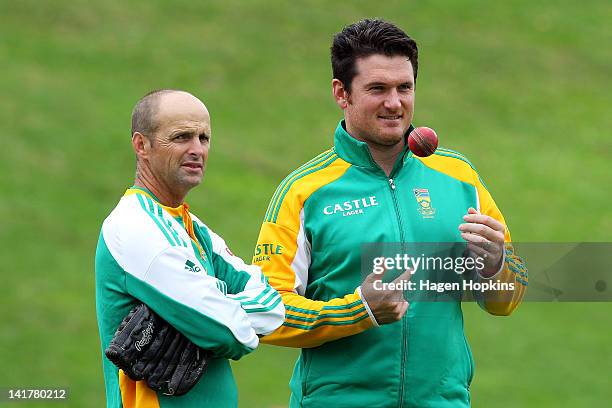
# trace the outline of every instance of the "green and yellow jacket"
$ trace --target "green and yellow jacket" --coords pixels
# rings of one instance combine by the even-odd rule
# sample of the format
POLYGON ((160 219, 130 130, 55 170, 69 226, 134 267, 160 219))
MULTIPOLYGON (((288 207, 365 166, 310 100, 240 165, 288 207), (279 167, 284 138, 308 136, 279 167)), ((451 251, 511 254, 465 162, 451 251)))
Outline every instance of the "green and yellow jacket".
MULTIPOLYGON (((473 359, 464 334, 461 301, 412 302, 404 318, 395 323, 378 327, 360 293, 362 278, 360 261, 362 243, 463 242, 458 226, 471 206, 505 224, 504 218, 472 165, 460 154, 440 147, 432 157, 418 158, 406 148, 400 156, 389 177, 374 161, 366 144, 350 137, 341 121, 335 132, 334 147, 295 170, 280 183, 268 207, 258 240, 253 262, 260 266, 272 285, 281 294, 286 310, 285 322, 278 330, 262 339, 266 343, 302 349, 291 380, 291 407, 373 407, 466 407, 470 405, 469 387, 473 376, 473 359)), ((480 306, 493 315, 508 315, 518 306, 527 284, 527 274, 523 262, 507 244, 502 269, 493 277, 496 281, 514 284, 513 292, 487 291, 479 300, 480 306)), ((511 237, 506 227, 505 239, 509 245, 511 237)))
POLYGON ((134 381, 115 366, 102 354, 107 404, 108 408, 143 408, 194 407, 235 408, 238 403, 237 390, 228 359, 238 359, 251 352, 258 346, 259 337, 275 330, 283 321, 284 309, 281 297, 266 281, 258 267, 246 264, 231 252, 223 239, 190 212, 186 202, 175 208, 162 205, 149 191, 134 187, 129 189, 103 223, 96 252, 96 308, 102 351, 108 346, 119 324, 134 306, 143 302, 193 342, 213 355, 202 378, 188 393, 182 396, 166 396, 149 388, 145 381, 134 381))

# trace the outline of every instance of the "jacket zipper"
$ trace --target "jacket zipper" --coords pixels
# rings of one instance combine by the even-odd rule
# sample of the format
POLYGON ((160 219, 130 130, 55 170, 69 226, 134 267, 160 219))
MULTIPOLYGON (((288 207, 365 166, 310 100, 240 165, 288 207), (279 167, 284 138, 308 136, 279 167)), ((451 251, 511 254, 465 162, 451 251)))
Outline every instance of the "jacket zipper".
MULTIPOLYGON (((398 407, 402 408, 403 404, 404 383, 405 369, 405 364, 407 349, 407 326, 406 319, 402 318, 402 341, 400 374, 399 403, 398 407)), ((396 186, 392 177, 388 179, 390 187, 399 229, 400 242, 404 243, 404 233, 400 211, 396 193, 396 186)))

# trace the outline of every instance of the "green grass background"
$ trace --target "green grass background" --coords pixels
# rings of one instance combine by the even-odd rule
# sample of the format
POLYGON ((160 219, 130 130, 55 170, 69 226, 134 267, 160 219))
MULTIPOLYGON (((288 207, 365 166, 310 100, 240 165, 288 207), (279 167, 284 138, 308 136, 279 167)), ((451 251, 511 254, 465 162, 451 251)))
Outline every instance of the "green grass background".
MULTIPOLYGON (((134 161, 129 142, 130 111, 137 98, 153 88, 174 87, 192 91, 206 103, 212 115, 213 145, 204 184, 188 196, 194 211, 227 240, 235 252, 249 260, 267 203, 277 184, 291 170, 332 144, 332 131, 342 114, 331 99, 329 55, 331 36, 344 25, 363 17, 382 16, 397 23, 418 40, 421 51, 415 123, 436 128, 444 146, 466 153, 479 170, 510 223, 515 241, 612 241, 610 158, 612 154, 610 104, 612 57, 610 49, 612 8, 608 1, 389 1, 385 2, 269 1, 170 1, 0 0, 0 248, 1 262, 0 387, 70 386, 70 399, 64 406, 101 407, 104 399, 99 344, 95 318, 93 258, 100 224, 133 179, 134 161)), ((465 306, 466 328, 477 362, 472 398, 476 407, 600 407, 612 401, 612 304, 584 304, 523 304, 510 318, 493 318, 471 304, 465 306)), ((284 407, 288 401, 288 380, 297 351, 283 348, 264 347, 234 365, 242 407, 284 407)))

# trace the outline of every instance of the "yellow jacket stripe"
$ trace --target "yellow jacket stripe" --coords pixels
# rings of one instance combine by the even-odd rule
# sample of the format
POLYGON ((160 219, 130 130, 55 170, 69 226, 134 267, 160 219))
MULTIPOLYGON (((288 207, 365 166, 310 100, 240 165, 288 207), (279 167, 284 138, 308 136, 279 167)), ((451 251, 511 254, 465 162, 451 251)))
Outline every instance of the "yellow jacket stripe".
POLYGON ((292 185, 294 181, 298 180, 306 175, 310 174, 324 168, 332 162, 337 157, 332 148, 328 153, 322 156, 308 165, 304 166, 293 173, 280 185, 275 194, 275 202, 270 207, 270 211, 265 221, 276 222, 281 203, 292 185))
POLYGON ((264 218, 266 222, 270 221, 272 213, 276 210, 281 201, 281 197, 287 186, 297 179, 307 171, 319 165, 331 157, 334 153, 333 148, 320 154, 291 173, 281 183, 277 188, 270 202, 264 218))

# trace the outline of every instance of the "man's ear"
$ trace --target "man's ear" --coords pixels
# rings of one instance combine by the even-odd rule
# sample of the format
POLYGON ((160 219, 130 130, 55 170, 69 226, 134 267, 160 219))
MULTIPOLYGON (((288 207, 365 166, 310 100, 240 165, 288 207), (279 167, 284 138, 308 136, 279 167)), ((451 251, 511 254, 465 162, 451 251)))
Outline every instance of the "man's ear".
POLYGON ((349 93, 344 86, 344 84, 338 79, 333 78, 332 83, 332 90, 334 98, 338 106, 343 110, 347 108, 349 103, 349 93))
POLYGON ((151 143, 148 137, 144 136, 141 132, 134 132, 132 136, 132 143, 133 149, 138 158, 146 158, 151 147, 151 143))

